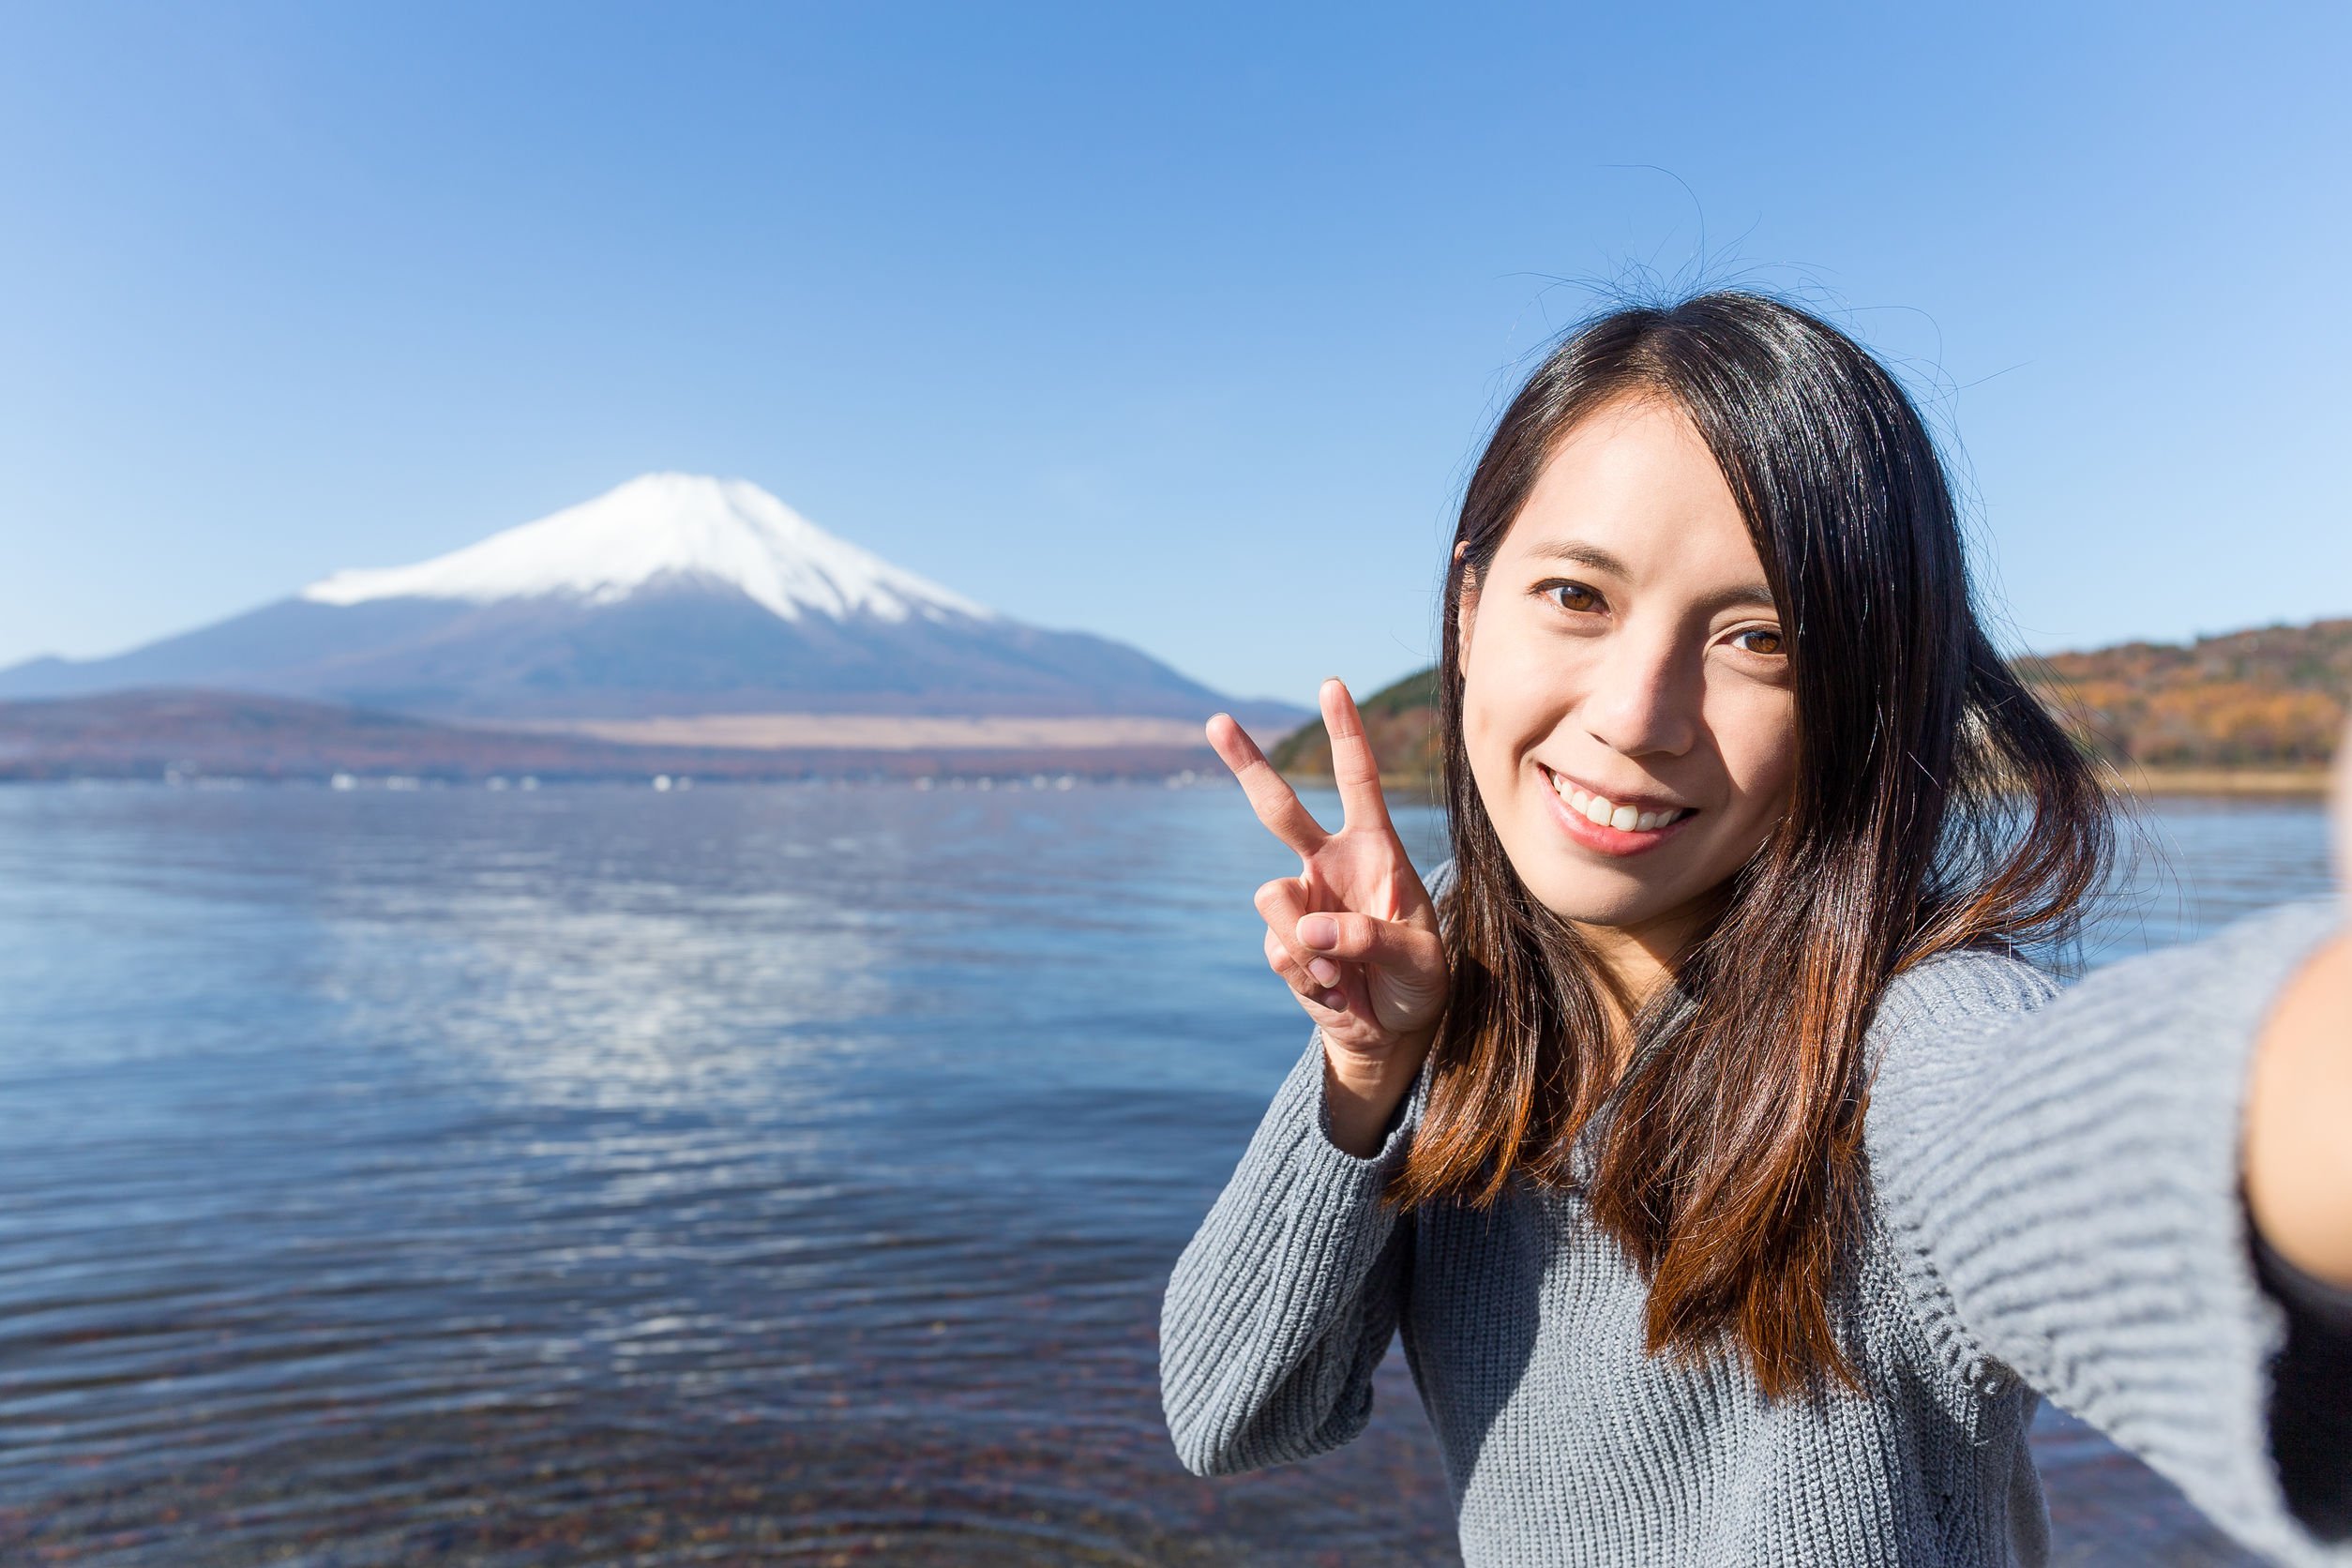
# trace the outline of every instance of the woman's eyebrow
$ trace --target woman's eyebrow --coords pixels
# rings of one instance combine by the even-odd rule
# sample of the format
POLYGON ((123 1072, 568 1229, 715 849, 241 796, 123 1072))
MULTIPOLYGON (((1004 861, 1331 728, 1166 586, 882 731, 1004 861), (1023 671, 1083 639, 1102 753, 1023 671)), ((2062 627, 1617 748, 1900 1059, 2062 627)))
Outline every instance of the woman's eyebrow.
MULTIPOLYGON (((1599 547, 1574 540, 1546 540, 1530 545, 1528 553, 1534 558, 1565 561, 1630 580, 1634 575, 1621 558, 1599 547)), ((1748 606, 1776 610, 1776 601, 1769 585, 1759 582, 1733 587, 1705 596, 1700 606, 1711 612, 1731 608, 1748 606)))
POLYGON ((1538 558, 1561 560, 1630 580, 1632 574, 1621 558, 1598 547, 1573 540, 1547 540, 1531 545, 1528 553, 1538 558))
POLYGON ((1727 589, 1706 596, 1700 601, 1701 607, 1711 612, 1736 608, 1754 607, 1777 612, 1777 604, 1769 586, 1759 583, 1727 589))

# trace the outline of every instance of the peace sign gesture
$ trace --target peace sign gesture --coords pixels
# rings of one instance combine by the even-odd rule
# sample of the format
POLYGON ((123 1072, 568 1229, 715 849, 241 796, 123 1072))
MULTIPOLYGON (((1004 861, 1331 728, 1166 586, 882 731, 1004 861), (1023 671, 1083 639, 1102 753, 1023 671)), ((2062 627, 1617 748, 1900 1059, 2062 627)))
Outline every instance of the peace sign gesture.
POLYGON ((1270 967, 1290 986, 1326 1044, 1327 1094, 1334 1141, 1355 1153, 1368 1153, 1425 1056, 1447 994, 1449 970, 1434 905, 1391 823, 1360 714, 1344 684, 1333 678, 1319 693, 1344 814, 1340 830, 1327 833, 1230 716, 1219 714, 1208 721, 1208 740, 1238 779, 1259 821, 1302 859, 1302 874, 1269 882, 1257 892, 1256 907, 1268 925, 1264 949, 1270 967))

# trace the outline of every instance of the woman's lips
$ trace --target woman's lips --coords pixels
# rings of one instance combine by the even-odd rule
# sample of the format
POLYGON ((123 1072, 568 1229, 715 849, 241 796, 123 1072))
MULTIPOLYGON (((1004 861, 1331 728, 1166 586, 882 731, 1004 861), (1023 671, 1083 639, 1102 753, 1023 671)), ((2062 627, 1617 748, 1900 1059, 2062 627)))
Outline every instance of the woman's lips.
POLYGON ((1552 809, 1567 834, 1582 845, 1614 857, 1640 853, 1665 841, 1696 815, 1696 809, 1652 803, 1610 801, 1538 764, 1552 809))

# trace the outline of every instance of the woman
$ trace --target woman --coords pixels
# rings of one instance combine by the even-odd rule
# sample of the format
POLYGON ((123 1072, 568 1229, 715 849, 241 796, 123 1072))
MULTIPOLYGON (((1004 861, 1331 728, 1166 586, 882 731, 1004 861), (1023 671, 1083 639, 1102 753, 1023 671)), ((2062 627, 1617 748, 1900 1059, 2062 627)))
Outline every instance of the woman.
POLYGON ((1357 713, 1335 681, 1322 694, 1346 825, 1323 832, 1229 717, 1210 737, 1304 871, 1259 890, 1268 956, 1317 1030, 1169 1285, 1163 1319, 1163 1398, 1181 1456, 1200 1474, 1299 1459, 1349 1440, 1368 1419, 1371 1372, 1399 1330, 1448 1468, 1470 1564, 2036 1563, 2047 1523, 2025 1437, 2039 1396, 2053 1397, 2140 1454, 2241 1540, 2288 1560, 2347 1560, 2345 1299, 2352 1261, 2352 951, 2331 906, 2286 910, 2195 947, 2113 967, 2062 994, 2013 949, 2066 934, 2104 862, 2106 808, 2086 763, 1994 653, 1972 615, 1949 486, 1917 413, 1881 366, 1830 325, 1767 298, 1723 293, 1605 317, 1566 339, 1507 409, 1467 490, 1447 580, 1440 698, 1454 860, 1433 894, 1391 830, 1357 713))

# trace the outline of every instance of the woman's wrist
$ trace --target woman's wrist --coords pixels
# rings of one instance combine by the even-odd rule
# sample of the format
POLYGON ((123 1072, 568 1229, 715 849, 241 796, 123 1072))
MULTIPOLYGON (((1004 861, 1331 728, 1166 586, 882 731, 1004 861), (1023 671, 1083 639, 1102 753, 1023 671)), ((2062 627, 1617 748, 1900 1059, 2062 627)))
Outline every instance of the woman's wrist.
POLYGON ((1434 1037, 1431 1033, 1400 1041, 1377 1056, 1340 1047, 1327 1040, 1324 1045, 1324 1101, 1331 1141, 1342 1151, 1362 1159, 1379 1153, 1400 1105, 1410 1093, 1434 1037))

